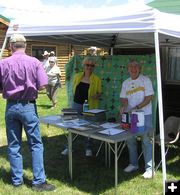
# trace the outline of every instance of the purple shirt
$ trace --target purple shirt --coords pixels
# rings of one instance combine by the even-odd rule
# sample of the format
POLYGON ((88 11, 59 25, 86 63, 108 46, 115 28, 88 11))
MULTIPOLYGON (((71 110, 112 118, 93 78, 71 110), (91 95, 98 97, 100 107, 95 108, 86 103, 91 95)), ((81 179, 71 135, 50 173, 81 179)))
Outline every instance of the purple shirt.
POLYGON ((48 83, 48 79, 43 67, 40 61, 33 57, 26 55, 25 52, 20 51, 16 51, 9 57, 0 61, 0 90, 2 90, 3 96, 3 98, 7 99, 22 100, 35 100, 38 96, 38 89, 48 83))

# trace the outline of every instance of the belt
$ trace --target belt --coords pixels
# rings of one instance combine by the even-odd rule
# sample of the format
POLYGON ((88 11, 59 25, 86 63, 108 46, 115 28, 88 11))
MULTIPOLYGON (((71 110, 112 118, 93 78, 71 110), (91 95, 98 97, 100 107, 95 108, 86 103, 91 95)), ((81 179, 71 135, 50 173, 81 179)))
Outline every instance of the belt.
POLYGON ((7 99, 7 102, 12 103, 36 103, 36 101, 34 100, 17 100, 7 99))

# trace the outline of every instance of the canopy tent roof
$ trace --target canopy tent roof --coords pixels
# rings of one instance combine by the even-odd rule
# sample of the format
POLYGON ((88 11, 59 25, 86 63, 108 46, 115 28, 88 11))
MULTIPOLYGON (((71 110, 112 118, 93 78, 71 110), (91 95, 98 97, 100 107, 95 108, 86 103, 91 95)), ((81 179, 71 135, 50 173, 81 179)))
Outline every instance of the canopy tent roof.
POLYGON ((9 26, 10 22, 10 19, 7 18, 0 14, 0 22, 8 26, 9 26))
POLYGON ((71 12, 71 17, 65 17, 58 13, 48 14, 33 14, 30 21, 28 16, 13 20, 12 21, 7 33, 7 37, 14 33, 19 33, 23 34, 30 39, 40 41, 40 40, 54 43, 61 42, 82 45, 92 45, 102 47, 122 47, 120 48, 154 47, 154 36, 153 34, 157 29, 160 34, 160 45, 179 45, 180 41, 176 37, 180 38, 180 26, 171 21, 180 21, 180 16, 164 13, 161 12, 143 4, 139 5, 132 4, 132 5, 119 6, 107 8, 93 9, 86 9, 79 13, 78 17, 76 12, 71 12))

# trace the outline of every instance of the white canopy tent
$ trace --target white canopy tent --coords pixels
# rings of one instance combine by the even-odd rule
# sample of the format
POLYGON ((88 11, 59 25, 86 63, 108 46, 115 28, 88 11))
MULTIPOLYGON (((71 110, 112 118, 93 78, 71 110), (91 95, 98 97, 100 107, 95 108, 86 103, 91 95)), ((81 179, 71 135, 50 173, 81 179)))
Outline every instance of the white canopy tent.
POLYGON ((180 28, 174 21, 178 20, 180 16, 162 13, 143 4, 131 4, 122 6, 94 8, 88 8, 81 10, 70 10, 69 12, 67 8, 63 13, 61 9, 59 12, 43 13, 27 13, 24 15, 16 18, 12 21, 7 33, 7 37, 16 32, 22 33, 30 39, 56 42, 62 42, 75 44, 92 45, 107 47, 120 47, 122 48, 127 47, 131 48, 146 47, 154 47, 154 37, 153 33, 157 31, 162 34, 159 37, 160 44, 167 44, 167 39, 169 45, 180 44, 180 40, 174 38, 180 36, 180 28))
MULTIPOLYGON (((8 29, 6 38, 4 42, 3 47, 6 45, 7 37, 15 33, 20 33, 26 36, 27 39, 32 40, 40 40, 53 42, 55 43, 62 42, 74 44, 80 44, 92 46, 115 48, 138 48, 147 47, 155 48, 156 62, 157 80, 159 115, 159 123, 160 131, 161 147, 163 178, 163 190, 165 194, 166 167, 164 143, 164 123, 163 114, 162 93, 161 78, 160 57, 159 50, 162 45, 180 45, 180 26, 173 21, 180 21, 180 16, 170 14, 162 13, 143 4, 131 5, 119 6, 107 8, 91 9, 85 9, 77 15, 77 12, 71 13, 71 17, 66 18, 65 16, 60 13, 55 13, 51 15, 43 14, 33 15, 25 17, 26 18, 12 20, 9 29, 8 29)), ((1 55, 2 57, 2 50, 1 55)))

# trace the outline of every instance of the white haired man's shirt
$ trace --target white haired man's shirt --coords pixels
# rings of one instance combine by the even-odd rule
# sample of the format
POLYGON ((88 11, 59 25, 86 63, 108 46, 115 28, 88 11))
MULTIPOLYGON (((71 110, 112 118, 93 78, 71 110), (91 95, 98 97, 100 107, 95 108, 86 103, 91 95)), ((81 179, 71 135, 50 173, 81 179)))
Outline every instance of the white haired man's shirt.
MULTIPOLYGON (((140 74, 138 78, 134 80, 133 80, 130 78, 127 79, 123 82, 122 87, 120 94, 120 98, 127 98, 128 100, 128 104, 127 111, 135 107, 139 104, 142 103, 145 97, 145 96, 149 96, 154 94, 154 92, 151 80, 146 76, 140 74)), ((153 114, 152 113, 152 103, 150 102, 149 104, 142 108, 140 109, 143 110, 145 115, 153 114)))

